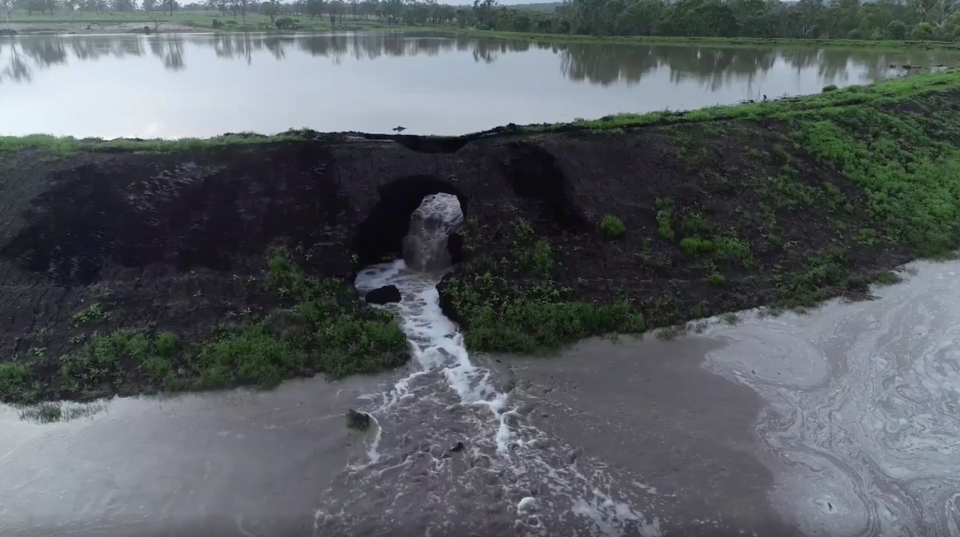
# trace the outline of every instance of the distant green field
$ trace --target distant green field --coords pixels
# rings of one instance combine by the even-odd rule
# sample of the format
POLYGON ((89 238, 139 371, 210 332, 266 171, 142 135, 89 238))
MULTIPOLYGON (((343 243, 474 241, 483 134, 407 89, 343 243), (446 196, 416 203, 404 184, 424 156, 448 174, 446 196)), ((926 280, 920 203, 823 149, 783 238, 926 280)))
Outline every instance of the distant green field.
MULTIPOLYGON (((158 11, 108 12, 70 12, 62 11, 44 14, 35 13, 30 15, 25 11, 14 11, 10 18, 10 22, 19 23, 54 22, 63 22, 67 23, 84 22, 120 23, 131 22, 145 22, 157 19, 178 23, 187 23, 195 21, 204 21, 211 24, 213 18, 227 19, 232 17, 224 17, 215 11, 175 11, 172 16, 158 11)), ((256 14, 248 14, 246 19, 251 20, 258 18, 268 20, 270 18, 256 14)))
POLYGON ((510 8, 520 9, 539 12, 553 13, 556 8, 564 4, 561 2, 547 2, 543 3, 529 3, 510 5, 510 8))
POLYGON ((770 38, 758 38, 740 37, 734 38, 712 37, 637 36, 600 36, 552 33, 537 33, 468 29, 437 28, 437 31, 497 39, 522 40, 549 42, 572 42, 595 43, 679 45, 706 46, 759 47, 757 46, 836 48, 856 49, 860 48, 897 50, 902 49, 929 49, 960 50, 960 43, 956 42, 828 39, 770 38))
MULTIPOLYGON (((249 12, 245 17, 229 14, 225 16, 216 11, 175 11, 173 15, 154 11, 149 12, 139 11, 118 13, 114 12, 56 12, 52 14, 37 14, 29 15, 24 11, 13 12, 10 23, 28 23, 39 24, 48 23, 52 25, 72 24, 93 25, 93 30, 98 29, 97 25, 110 25, 136 23, 152 26, 157 22, 199 28, 212 29, 214 19, 218 19, 226 25, 224 30, 264 30, 277 28, 268 16, 249 12)), ((313 18, 302 16, 290 16, 298 20, 299 30, 314 31, 380 29, 398 29, 394 26, 387 26, 374 19, 362 19, 345 16, 336 26, 331 26, 329 18, 313 18)))

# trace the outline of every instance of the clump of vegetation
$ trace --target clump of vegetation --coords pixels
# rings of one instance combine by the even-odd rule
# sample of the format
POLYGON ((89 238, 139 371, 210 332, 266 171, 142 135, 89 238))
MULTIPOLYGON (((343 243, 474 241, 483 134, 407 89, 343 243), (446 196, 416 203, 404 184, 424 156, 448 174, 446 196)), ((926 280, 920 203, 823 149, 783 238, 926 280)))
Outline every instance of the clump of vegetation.
POLYGON ((830 85, 824 86, 822 90, 823 93, 832 92, 838 90, 838 86, 831 84, 830 85))
POLYGON ((714 245, 714 250, 717 258, 737 261, 742 265, 746 267, 752 265, 752 255, 749 244, 732 235, 716 238, 714 245))
POLYGON ((658 228, 658 233, 660 237, 671 242, 675 239, 675 232, 672 226, 672 220, 674 209, 674 201, 670 198, 657 198, 655 202, 655 206, 657 210, 656 217, 658 228))
POLYGON ((99 303, 94 303, 85 309, 73 315, 72 320, 73 325, 77 327, 93 323, 109 320, 111 314, 99 303))
POLYGON ((603 305, 565 300, 566 292, 549 286, 527 288, 508 282, 505 278, 487 272, 473 277, 455 277, 448 281, 445 291, 458 315, 468 321, 466 340, 468 348, 479 351, 536 353, 556 351, 562 346, 588 337, 614 333, 640 333, 646 326, 642 315, 627 301, 603 305))
POLYGON ((659 339, 665 341, 673 341, 688 334, 688 329, 686 323, 680 323, 682 324, 664 327, 655 332, 655 336, 659 339))
POLYGON ((17 402, 25 399, 30 387, 29 381, 31 375, 31 371, 25 364, 12 362, 0 363, 0 401, 9 402, 17 402))
POLYGON ((62 408, 59 403, 51 402, 44 402, 21 411, 19 416, 21 420, 31 420, 42 424, 53 423, 61 421, 64 417, 62 408))
POLYGON ((721 273, 713 272, 708 278, 709 284, 715 287, 722 287, 725 285, 726 281, 725 277, 721 273))
POLYGON ((145 331, 122 329, 108 335, 94 334, 87 345, 77 353, 59 357, 61 390, 65 394, 85 394, 87 398, 111 395, 118 392, 125 380, 125 370, 123 362, 127 360, 138 363, 157 358, 155 343, 145 331))
MULTIPOLYGON (((860 237, 863 242, 873 241, 876 231, 914 249, 918 255, 935 256, 955 248, 960 230, 960 195, 955 184, 960 168, 960 149, 931 138, 927 130, 920 128, 918 119, 909 114, 876 113, 855 116, 858 128, 868 132, 878 132, 878 137, 871 139, 860 139, 829 120, 812 121, 804 125, 799 135, 818 159, 840 167, 847 176, 866 192, 869 212, 879 225, 860 237)), ((945 118, 931 120, 931 127, 937 129, 956 129, 959 125, 947 123, 945 118)))
POLYGON ((239 383, 251 383, 262 386, 272 386, 291 376, 305 376, 321 372, 336 378, 357 373, 372 373, 402 365, 409 357, 409 350, 405 335, 389 313, 371 308, 360 302, 352 290, 339 280, 324 279, 307 275, 295 265, 283 250, 269 259, 266 286, 271 290, 296 302, 291 308, 280 310, 262 320, 225 328, 220 338, 203 346, 195 358, 200 387, 215 387, 239 383))
POLYGON ((604 216, 600 227, 605 236, 609 240, 614 240, 623 236, 626 230, 625 226, 619 218, 608 214, 604 216))
POLYGON ((293 19, 289 17, 282 17, 275 20, 275 25, 277 29, 282 30, 286 30, 295 29, 299 28, 299 24, 293 19))
POLYGON ((709 254, 714 251, 714 245, 712 241, 700 239, 699 237, 687 237, 680 242, 680 246, 684 253, 691 255, 709 254))
POLYGON ((157 335, 156 348, 158 355, 167 358, 174 356, 179 346, 180 342, 177 335, 169 332, 165 332, 157 335))
POLYGON ((695 236, 708 236, 712 234, 713 228, 704 216, 699 212, 691 212, 684 217, 682 229, 687 234, 695 236))
MULTIPOLYGON (((526 259, 534 259, 538 242, 533 240, 533 232, 526 223, 514 225, 514 263, 508 260, 478 259, 473 265, 476 271, 466 271, 446 281, 442 294, 467 326, 465 338, 468 348, 478 351, 536 353, 553 352, 566 345, 588 337, 614 333, 640 333, 646 326, 643 315, 625 299, 609 304, 595 304, 571 300, 571 290, 560 287, 554 279, 538 279, 532 284, 529 276, 542 276, 540 265, 527 263, 526 259)), ((462 231, 465 241, 476 241, 480 238, 467 227, 462 231)), ((480 252, 475 246, 468 243, 465 247, 480 252)), ((557 266, 554 259, 549 266, 557 266)))
POLYGON ((37 404, 33 404, 21 407, 18 414, 21 420, 31 421, 43 424, 64 421, 70 421, 74 419, 91 416, 105 409, 105 405, 101 404, 91 403, 79 404, 79 405, 45 401, 37 404))
POLYGON ((777 200, 778 205, 784 207, 791 209, 812 207, 818 202, 820 195, 819 191, 792 177, 782 175, 771 178, 770 183, 777 200))
POLYGON ((514 258, 520 266, 538 278, 548 280, 552 278, 555 267, 552 248, 549 241, 543 238, 537 239, 531 226, 526 220, 519 218, 513 222, 514 230, 514 258))
MULTIPOLYGON (((240 385, 273 386, 286 378, 324 373, 332 377, 377 372, 403 364, 409 357, 409 348, 405 335, 389 313, 371 308, 358 300, 352 290, 339 280, 318 278, 305 274, 282 249, 269 258, 266 289, 292 302, 291 306, 278 309, 263 318, 247 318, 240 322, 223 325, 211 339, 203 343, 184 344, 177 335, 167 332, 154 335, 145 330, 122 329, 106 334, 94 332, 86 341, 71 338, 71 344, 82 346, 69 354, 57 357, 30 351, 30 358, 0 363, 0 402, 25 403, 54 399, 86 400, 109 395, 220 388, 240 385), (52 381, 37 382, 51 366, 60 372, 52 381)), ((81 325, 104 317, 105 313, 97 304, 74 316, 81 325)))

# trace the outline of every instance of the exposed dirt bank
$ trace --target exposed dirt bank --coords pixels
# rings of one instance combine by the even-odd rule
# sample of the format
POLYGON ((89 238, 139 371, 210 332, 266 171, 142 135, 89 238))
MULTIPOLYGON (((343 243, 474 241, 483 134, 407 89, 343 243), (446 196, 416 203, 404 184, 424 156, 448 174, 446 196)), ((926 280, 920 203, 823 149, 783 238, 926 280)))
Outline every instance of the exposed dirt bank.
POLYGON ((454 259, 464 261, 441 288, 445 311, 468 327, 468 345, 477 350, 538 351, 607 331, 636 331, 758 305, 801 306, 841 294, 865 297, 869 281, 913 257, 940 254, 958 246, 960 203, 960 74, 950 71, 787 102, 640 117, 622 116, 560 128, 509 129, 465 139, 299 134, 278 139, 234 138, 204 142, 82 142, 36 138, 0 140, 0 360, 0 397, 6 400, 90 397, 114 392, 215 387, 239 383, 273 384, 283 377, 321 372, 340 375, 394 366, 405 360, 402 334, 387 320, 352 299, 350 281, 358 267, 398 256, 410 215, 424 195, 441 191, 458 195, 467 220, 463 235, 451 241, 454 259), (270 246, 287 244, 286 254, 270 253, 270 246))

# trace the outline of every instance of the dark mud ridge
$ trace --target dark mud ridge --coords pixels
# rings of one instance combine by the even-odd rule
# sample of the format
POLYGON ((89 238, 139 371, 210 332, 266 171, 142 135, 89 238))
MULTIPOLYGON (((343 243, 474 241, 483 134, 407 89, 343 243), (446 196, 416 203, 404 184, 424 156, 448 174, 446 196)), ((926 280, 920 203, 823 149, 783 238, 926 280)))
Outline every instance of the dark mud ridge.
POLYGON ((478 350, 536 352, 555 349, 578 338, 610 331, 638 331, 754 306, 798 307, 839 295, 868 297, 868 284, 911 258, 956 247, 959 176, 936 170, 956 170, 960 109, 955 73, 906 89, 890 84, 762 107, 740 119, 650 125, 636 128, 589 128, 533 133, 512 127, 464 140, 398 140, 326 135, 303 140, 189 148, 182 151, 98 151, 94 145, 65 155, 36 150, 3 153, 0 175, 0 362, 0 397, 8 401, 89 397, 154 390, 208 388, 243 383, 273 384, 286 377, 323 372, 335 376, 396 366, 407 358, 402 335, 385 317, 359 301, 350 283, 359 268, 399 257, 411 214, 427 194, 446 193, 457 195, 467 222, 449 244, 457 270, 440 285, 444 310, 468 330, 467 346, 478 350))

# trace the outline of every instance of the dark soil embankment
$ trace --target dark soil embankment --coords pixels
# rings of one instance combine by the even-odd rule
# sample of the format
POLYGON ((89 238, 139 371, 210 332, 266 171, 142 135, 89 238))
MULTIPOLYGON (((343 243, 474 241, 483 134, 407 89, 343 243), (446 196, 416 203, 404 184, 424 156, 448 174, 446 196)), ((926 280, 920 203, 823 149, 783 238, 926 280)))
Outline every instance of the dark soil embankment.
MULTIPOLYGON (((445 191, 459 196, 468 222, 452 243, 461 266, 441 287, 445 310, 468 328, 468 345, 479 350, 538 351, 606 331, 636 331, 747 307, 808 305, 837 294, 865 296, 868 282, 911 257, 943 253, 957 246, 960 199, 960 81, 954 72, 791 101, 690 113, 610 118, 573 127, 511 130, 458 143, 401 144, 349 136, 318 136, 234 145, 137 143, 71 144, 3 151, 0 178, 0 362, 0 398, 19 401, 276 382, 285 377, 323 372, 337 376, 398 365, 406 358, 402 334, 387 318, 359 303, 348 281, 361 265, 397 257, 410 214, 425 194, 445 191)), ((0 147, 18 147, 7 138, 0 147)))

